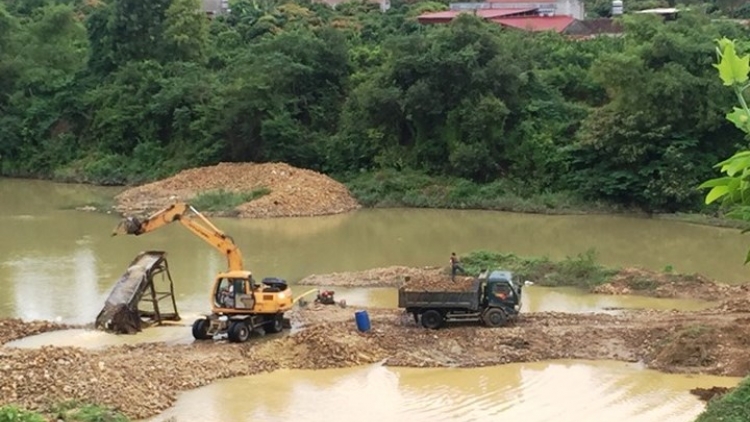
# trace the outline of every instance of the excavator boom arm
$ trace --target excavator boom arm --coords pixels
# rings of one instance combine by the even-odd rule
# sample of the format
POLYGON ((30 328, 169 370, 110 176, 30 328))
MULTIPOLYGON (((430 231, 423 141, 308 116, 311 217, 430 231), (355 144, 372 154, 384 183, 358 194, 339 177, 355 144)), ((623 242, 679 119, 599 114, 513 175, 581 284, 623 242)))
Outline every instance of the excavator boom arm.
POLYGON ((128 217, 121 221, 113 231, 112 236, 124 234, 139 235, 153 231, 177 220, 190 231, 217 249, 226 256, 229 270, 243 270, 243 260, 240 250, 231 237, 224 233, 193 207, 185 203, 177 203, 153 214, 146 219, 142 221, 134 217, 128 217))

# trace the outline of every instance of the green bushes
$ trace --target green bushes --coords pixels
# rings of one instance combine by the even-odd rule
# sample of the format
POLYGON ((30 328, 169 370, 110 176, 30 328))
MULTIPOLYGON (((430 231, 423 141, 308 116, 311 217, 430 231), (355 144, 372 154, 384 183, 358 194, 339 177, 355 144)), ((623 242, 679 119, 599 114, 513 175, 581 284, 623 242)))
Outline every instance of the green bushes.
POLYGON ((694 422, 743 422, 750 421, 750 377, 743 380, 736 388, 720 398, 711 401, 704 412, 694 422))
MULTIPOLYGON (((68 401, 54 406, 49 409, 48 413, 53 414, 56 420, 66 422, 127 422, 130 420, 121 413, 102 406, 81 403, 74 401, 68 401)), ((0 422, 46 422, 47 418, 40 413, 24 410, 16 406, 9 405, 0 407, 0 422)))
POLYGON ((442 176, 430 176, 424 173, 410 170, 387 169, 373 172, 364 172, 350 178, 341 178, 357 200, 363 205, 369 207, 403 207, 428 208, 477 209, 540 213, 603 212, 617 211, 621 208, 614 205, 591 201, 584 201, 573 192, 549 192, 533 193, 524 190, 521 184, 505 179, 501 179, 490 183, 480 184, 465 179, 442 176))
POLYGON ((46 422, 46 419, 44 417, 37 413, 24 410, 12 405, 0 407, 0 422, 46 422))
POLYGON ((594 250, 589 250, 574 257, 567 257, 560 261, 553 261, 546 257, 536 258, 525 258, 510 254, 486 251, 474 251, 461 258, 465 269, 471 274, 478 274, 481 269, 503 268, 514 272, 520 281, 531 280, 542 286, 556 287, 567 286, 583 288, 587 289, 607 282, 618 270, 610 269, 596 263, 596 254, 594 250))

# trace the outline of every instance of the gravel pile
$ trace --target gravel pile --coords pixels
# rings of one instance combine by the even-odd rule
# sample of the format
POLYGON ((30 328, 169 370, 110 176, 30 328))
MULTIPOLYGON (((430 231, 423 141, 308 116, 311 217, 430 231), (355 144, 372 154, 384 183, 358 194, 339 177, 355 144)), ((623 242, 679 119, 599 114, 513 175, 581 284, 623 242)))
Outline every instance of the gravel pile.
POLYGON ((74 327, 49 321, 24 321, 21 319, 0 319, 0 345, 7 343, 11 341, 32 335, 74 327))
POLYGON ((592 293, 616 295, 637 295, 664 298, 674 298, 697 299, 711 301, 729 299, 739 297, 746 297, 750 292, 750 286, 746 284, 740 285, 731 285, 715 282, 700 274, 682 274, 658 272, 640 268, 624 268, 612 277, 610 282, 594 287, 591 291, 592 293))
POLYGON ((325 175, 311 170, 296 168, 283 163, 221 163, 215 166, 188 169, 170 178, 126 190, 115 197, 117 211, 125 214, 148 213, 162 209, 176 201, 190 202, 196 195, 207 192, 222 190, 236 192, 249 192, 262 188, 269 189, 271 193, 239 206, 230 214, 237 217, 256 218, 327 215, 348 212, 360 207, 345 186, 325 175))

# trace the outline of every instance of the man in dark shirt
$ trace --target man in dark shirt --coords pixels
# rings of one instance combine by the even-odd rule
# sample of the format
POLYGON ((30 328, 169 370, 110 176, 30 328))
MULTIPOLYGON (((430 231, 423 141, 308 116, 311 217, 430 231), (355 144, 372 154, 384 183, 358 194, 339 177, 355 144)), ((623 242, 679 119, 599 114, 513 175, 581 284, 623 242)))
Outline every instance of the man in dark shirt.
POLYGON ((452 252, 451 255, 450 259, 451 269, 451 275, 452 281, 455 281, 455 277, 457 272, 459 272, 465 276, 466 272, 460 264, 460 262, 458 258, 455 253, 456 252, 452 252))

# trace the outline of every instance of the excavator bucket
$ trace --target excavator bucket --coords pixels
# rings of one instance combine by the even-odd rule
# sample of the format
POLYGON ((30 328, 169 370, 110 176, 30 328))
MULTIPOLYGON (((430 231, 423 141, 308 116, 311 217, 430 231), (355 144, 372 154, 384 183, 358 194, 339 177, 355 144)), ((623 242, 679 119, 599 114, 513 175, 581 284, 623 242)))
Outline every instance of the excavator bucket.
POLYGON ((112 232, 112 236, 130 234, 137 235, 141 233, 142 223, 135 217, 127 217, 120 221, 120 222, 112 232))

